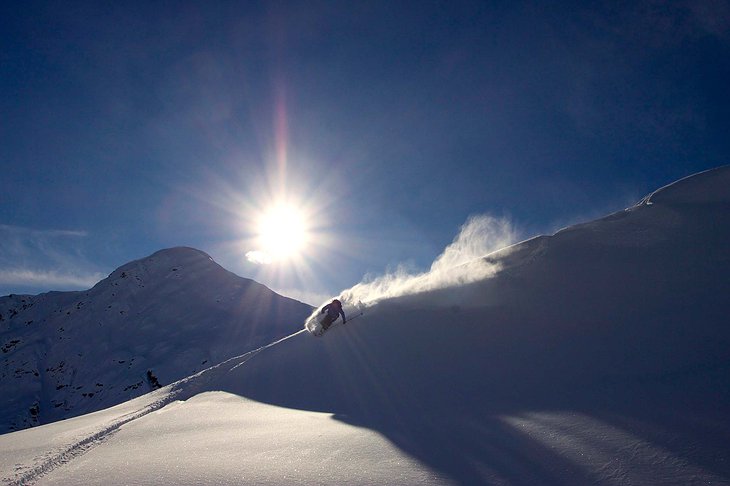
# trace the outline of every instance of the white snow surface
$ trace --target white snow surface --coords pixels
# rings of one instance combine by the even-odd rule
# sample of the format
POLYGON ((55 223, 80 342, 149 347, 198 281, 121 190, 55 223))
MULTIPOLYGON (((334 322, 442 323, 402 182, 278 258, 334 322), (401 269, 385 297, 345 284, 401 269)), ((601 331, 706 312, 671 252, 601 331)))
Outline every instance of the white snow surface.
POLYGON ((498 272, 482 280, 376 301, 354 322, 333 327, 320 339, 302 330, 131 401, 100 412, 0 436, 0 475, 7 484, 356 484, 730 484, 730 300, 730 167, 723 167, 684 179, 657 191, 632 208, 546 236, 537 237, 484 257, 498 272))

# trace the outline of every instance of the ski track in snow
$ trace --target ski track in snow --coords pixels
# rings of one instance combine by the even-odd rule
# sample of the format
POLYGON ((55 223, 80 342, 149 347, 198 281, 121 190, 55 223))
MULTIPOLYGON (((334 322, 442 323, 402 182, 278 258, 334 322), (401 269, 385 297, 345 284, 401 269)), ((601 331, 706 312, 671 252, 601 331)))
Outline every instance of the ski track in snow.
POLYGON ((192 397, 214 378, 217 372, 230 372, 248 361, 262 351, 300 334, 307 331, 303 329, 278 340, 238 356, 230 358, 220 363, 151 393, 151 396, 162 395, 135 411, 124 414, 114 419, 110 423, 99 430, 56 451, 51 451, 40 457, 33 460, 33 466, 16 465, 16 471, 27 470, 12 477, 3 478, 2 482, 11 486, 18 486, 32 484, 57 468, 66 464, 97 446, 102 444, 124 425, 158 410, 175 401, 186 400, 192 397), (228 370, 226 366, 236 361, 240 361, 228 370))

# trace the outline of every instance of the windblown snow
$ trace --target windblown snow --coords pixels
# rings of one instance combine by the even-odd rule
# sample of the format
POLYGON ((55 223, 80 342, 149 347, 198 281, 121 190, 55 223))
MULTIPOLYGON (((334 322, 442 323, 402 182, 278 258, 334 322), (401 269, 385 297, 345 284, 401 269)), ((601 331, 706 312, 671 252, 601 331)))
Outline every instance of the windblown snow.
MULTIPOLYGON (((426 287, 408 284, 408 291, 380 292, 358 321, 334 327, 318 340, 302 330, 208 368, 134 400, 95 413, 0 436, 0 473, 8 484, 239 484, 243 483, 404 484, 730 484, 730 363, 728 359, 730 296, 730 166, 686 178, 652 193, 632 208, 546 236, 540 236, 479 258, 492 270, 475 279, 447 279, 426 287)), ((341 293, 360 300, 356 288, 341 293)))

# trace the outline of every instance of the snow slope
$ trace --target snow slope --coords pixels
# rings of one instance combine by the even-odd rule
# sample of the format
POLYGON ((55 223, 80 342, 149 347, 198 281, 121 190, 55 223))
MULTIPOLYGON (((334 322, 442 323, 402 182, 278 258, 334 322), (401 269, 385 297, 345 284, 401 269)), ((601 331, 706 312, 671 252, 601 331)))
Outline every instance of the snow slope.
POLYGON ((303 332, 217 365, 172 385, 106 411, 0 437, 0 471, 8 483, 75 484, 79 482, 133 484, 308 483, 339 484, 730 484, 730 301, 730 166, 689 177, 659 190, 625 211, 515 245, 483 259, 499 271, 492 278, 379 301, 370 306, 363 317, 345 326, 335 326, 321 339, 303 332))
POLYGON ((312 307, 278 295, 256 282, 239 277, 223 269, 203 252, 188 248, 172 248, 124 265, 89 290, 82 292, 53 292, 36 296, 14 295, 0 298, 0 428, 2 432, 45 423, 109 407, 148 392, 162 384, 170 383, 247 349, 261 345, 295 330, 312 307))

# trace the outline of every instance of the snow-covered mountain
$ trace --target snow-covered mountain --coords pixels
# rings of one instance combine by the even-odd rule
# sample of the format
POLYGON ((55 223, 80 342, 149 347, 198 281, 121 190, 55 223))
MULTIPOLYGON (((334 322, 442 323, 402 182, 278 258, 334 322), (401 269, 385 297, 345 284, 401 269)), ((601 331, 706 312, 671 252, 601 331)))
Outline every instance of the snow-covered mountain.
MULTIPOLYGON (((596 221, 567 228, 551 236, 541 236, 486 256, 474 264, 492 267, 483 279, 448 279, 448 285, 369 303, 363 316, 316 339, 304 331, 230 359, 139 398, 93 414, 0 436, 0 474, 11 484, 112 484, 607 484, 730 484, 730 200, 730 166, 689 177, 652 193, 635 206, 596 221)), ((342 294, 354 301, 365 298, 357 287, 342 294)))
POLYGON ((187 376, 222 360, 292 332, 311 310, 310 306, 278 295, 256 282, 239 277, 223 269, 205 253, 189 248, 172 248, 124 265, 89 290, 80 292, 53 292, 35 296, 13 295, 0 298, 0 432, 6 432, 95 411, 120 403, 187 376))

